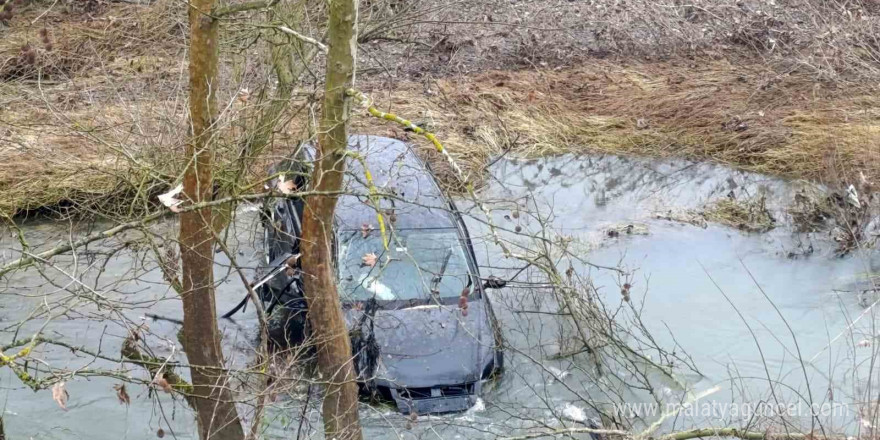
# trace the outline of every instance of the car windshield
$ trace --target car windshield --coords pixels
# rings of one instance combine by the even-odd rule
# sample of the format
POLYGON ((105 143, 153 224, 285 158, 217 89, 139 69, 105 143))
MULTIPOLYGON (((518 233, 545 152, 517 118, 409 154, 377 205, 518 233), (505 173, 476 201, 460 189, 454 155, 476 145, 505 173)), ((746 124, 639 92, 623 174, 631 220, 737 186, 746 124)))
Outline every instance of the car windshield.
POLYGON ((396 230, 389 239, 388 250, 384 248, 381 235, 377 230, 367 233, 360 231, 343 231, 338 234, 339 289, 342 301, 361 301, 373 298, 382 301, 409 300, 425 300, 458 297, 468 283, 468 267, 465 257, 463 244, 455 229, 432 229, 428 230, 396 230))

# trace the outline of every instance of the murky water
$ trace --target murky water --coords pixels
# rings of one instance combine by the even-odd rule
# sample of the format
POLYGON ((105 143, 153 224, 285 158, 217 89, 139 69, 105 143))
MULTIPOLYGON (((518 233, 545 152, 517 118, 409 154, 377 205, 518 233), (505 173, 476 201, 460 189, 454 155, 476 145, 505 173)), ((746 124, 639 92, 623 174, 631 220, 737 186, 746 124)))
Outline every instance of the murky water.
MULTIPOLYGON (((666 423, 668 427, 743 425, 742 416, 732 414, 731 402, 750 403, 776 398, 788 402, 797 394, 816 403, 862 400, 872 366, 868 361, 876 349, 871 312, 849 327, 864 311, 865 275, 880 263, 874 251, 863 251, 846 258, 834 257, 834 243, 824 234, 796 234, 786 223, 784 210, 799 185, 711 165, 674 161, 661 162, 611 157, 563 157, 536 161, 500 161, 491 168, 493 178, 482 192, 503 239, 528 246, 535 241, 527 236, 545 230, 568 237, 580 256, 598 266, 618 266, 632 273, 631 301, 642 310, 642 320, 659 345, 690 355, 700 374, 684 369, 676 372, 680 382, 658 380, 658 392, 674 396, 683 384, 695 393, 717 386, 721 389, 700 402, 718 403, 713 414, 685 414, 666 423), (767 234, 749 234, 717 225, 702 226, 659 219, 655 214, 699 208, 710 201, 727 196, 732 190, 737 197, 763 192, 780 226, 767 234), (609 238, 608 230, 632 224, 634 233, 609 238), (814 253, 793 260, 788 253, 799 253, 812 244, 814 253)), ((554 301, 543 290, 516 283, 492 294, 509 349, 505 374, 484 393, 482 404, 466 413, 409 420, 387 408, 364 405, 362 412, 367 438, 485 438, 517 433, 519 428, 539 426, 548 429, 578 426, 587 401, 604 399, 589 370, 589 356, 553 357, 567 348, 554 301)), ((67 274, 51 269, 25 271, 5 279, 0 296, 0 344, 28 336, 44 324, 45 316, 16 327, 26 316, 38 314, 45 299, 70 305, 68 319, 55 316, 43 331, 50 337, 91 348, 116 359, 127 327, 101 320, 115 304, 129 307, 121 313, 137 324, 148 313, 180 318, 180 303, 165 285, 155 263, 126 247, 115 252, 98 278, 95 273, 109 251, 138 235, 133 234, 59 260, 67 274), (78 285, 70 275, 92 268, 78 285)), ((151 399, 145 386, 128 385, 132 405, 120 405, 113 387, 118 379, 78 377, 68 382, 68 411, 60 410, 48 391, 32 393, 6 368, 0 368, 0 402, 9 438, 150 438, 160 427, 177 438, 193 438, 194 425, 186 406, 163 395, 151 399)), ((302 427, 303 395, 277 402, 269 413, 266 432, 279 438, 320 437, 319 414, 312 397, 302 427)), ((523 262, 503 258, 479 212, 462 200, 461 205, 474 216, 469 222, 483 275, 510 276, 523 262)), ((252 359, 256 321, 251 310, 235 323, 222 322, 227 356, 239 368, 252 359)), ((44 348, 33 355, 57 368, 109 369, 146 380, 143 371, 86 355, 71 359, 69 350, 44 348)), ((233 234, 233 255, 238 266, 253 267, 261 256, 254 248, 254 215, 243 208, 233 234)), ((229 275, 230 258, 218 253, 218 312, 224 312, 242 297, 240 279, 229 275)), ((33 243, 56 243, 83 229, 75 224, 24 222, 23 231, 33 243)), ((619 272, 581 265, 608 305, 622 303, 619 272)), ((179 358, 174 323, 148 320, 157 356, 179 358)), ((855 407, 847 413, 822 418, 822 423, 853 430, 858 417, 855 407)), ((2 238, 2 259, 12 258, 18 245, 8 234, 2 238)), ((644 392, 624 391, 624 398, 632 402, 646 401, 644 392)), ((518 274, 522 283, 539 278, 533 268, 518 274)))
MULTIPOLYGON (((686 385, 696 392, 717 386, 721 389, 692 407, 696 410, 669 423, 667 427, 717 426, 741 426, 761 408, 760 402, 780 401, 791 408, 792 419, 809 428, 810 407, 829 415, 818 419, 826 429, 857 429, 858 408, 839 405, 865 400, 865 384, 876 371, 872 366, 875 316, 870 312, 850 326, 865 310, 864 304, 877 300, 860 292, 873 287, 863 274, 876 271, 878 260, 875 251, 861 251, 847 258, 835 257, 836 244, 825 233, 799 234, 788 223, 785 211, 802 185, 716 166, 675 161, 661 162, 611 157, 579 159, 568 157, 528 162, 499 164, 487 196, 502 200, 518 199, 520 203, 494 215, 499 229, 520 226, 523 234, 544 230, 535 218, 509 216, 513 211, 526 209, 542 213, 553 229, 581 241, 587 259, 596 265, 621 267, 636 274, 630 280, 632 297, 642 312, 642 320, 660 344, 688 354, 702 375, 682 372, 686 385), (766 234, 748 234, 719 225, 698 226, 658 219, 657 214, 695 209, 731 194, 739 199, 763 193, 779 227, 766 234), (633 223, 636 233, 609 237, 607 231, 633 223), (809 247, 813 253, 802 256, 809 247)), ((609 303, 621 302, 619 275, 614 271, 593 269, 593 282, 609 303)), ((560 349, 544 343, 538 353, 546 356, 560 349)), ((482 254, 487 261, 496 261, 494 246, 482 254)), ((554 368, 577 372, 561 361, 554 368)), ((522 321, 522 315, 505 321, 508 326, 522 321)))

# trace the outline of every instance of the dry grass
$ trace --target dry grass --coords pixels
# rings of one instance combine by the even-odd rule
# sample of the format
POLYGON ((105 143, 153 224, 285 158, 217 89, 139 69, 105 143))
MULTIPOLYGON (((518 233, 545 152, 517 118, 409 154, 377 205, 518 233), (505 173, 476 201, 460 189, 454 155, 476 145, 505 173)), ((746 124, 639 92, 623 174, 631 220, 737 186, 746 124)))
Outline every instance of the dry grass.
POLYGON ((159 0, 149 7, 93 1, 48 3, 36 2, 17 8, 0 44, 0 172, 0 211, 11 213, 73 205, 80 208, 129 213, 144 209, 134 195, 159 191, 154 185, 163 172, 151 165, 174 163, 165 157, 161 162, 153 160, 151 147, 178 145, 181 121, 169 116, 180 113, 182 103, 174 100, 180 91, 178 83, 185 64, 184 51, 185 7, 168 0, 159 0))
POLYGON ((145 206, 132 206, 138 202, 136 194, 154 194, 161 189, 155 184, 165 171, 173 169, 176 163, 166 157, 161 160, 141 151, 143 138, 138 139, 138 145, 128 140, 138 131, 161 133, 160 120, 131 119, 130 108, 107 105, 92 109, 66 112, 62 117, 51 112, 34 109, 19 113, 3 113, 2 125, 5 135, 0 145, 0 190, 0 211, 11 213, 72 205, 87 209, 95 208, 107 212, 118 210, 125 212, 141 211, 145 206), (152 165, 165 164, 164 170, 152 165))
MULTIPOLYGON (((523 156, 539 156, 575 152, 594 152, 707 160, 762 173, 834 183, 850 180, 861 171, 872 180, 880 176, 880 162, 876 153, 880 140, 880 121, 872 88, 840 90, 826 87, 805 75, 774 76, 764 71, 757 60, 734 66, 724 61, 621 64, 602 60, 575 70, 495 72, 469 77, 461 77, 424 84, 402 84, 386 94, 372 93, 383 110, 434 121, 435 130, 457 156, 476 169, 490 157, 510 149, 523 156)), ((393 130, 372 129, 378 133, 401 136, 393 130)))
POLYGON ((176 58, 184 49, 185 25, 184 6, 165 0, 161 0, 151 7, 128 4, 110 4, 99 2, 65 2, 54 5, 34 3, 17 12, 0 44, 0 77, 5 81, 46 81, 52 83, 76 79, 84 83, 79 87, 92 87, 101 83, 131 78, 132 73, 141 76, 168 73, 168 67, 179 64, 176 58))
POLYGON ((792 224, 798 232, 808 233, 818 231, 824 229, 830 221, 834 219, 834 204, 832 199, 821 191, 810 189, 805 189, 796 193, 792 205, 788 207, 787 213, 791 218, 792 224))
POLYGON ((775 227, 776 222, 766 207, 766 201, 763 195, 749 199, 741 200, 730 198, 721 199, 704 208, 703 215, 707 221, 718 223, 749 232, 765 232, 775 227))
MULTIPOLYGON (((389 86, 381 74, 360 84, 381 109, 428 124, 477 181, 492 158, 507 153, 531 157, 568 153, 593 152, 708 160, 752 171, 837 184, 852 181, 861 171, 872 181, 880 180, 878 100, 873 83, 837 88, 802 69, 783 74, 757 57, 730 61, 706 58, 648 62, 593 60, 577 67, 495 71, 433 80, 401 80, 389 86)), ((36 27, 29 24, 46 6, 22 9, 0 44, 0 75, 8 80, 0 86, 0 209, 12 212, 72 202, 102 204, 108 197, 118 202, 133 194, 154 191, 153 182, 172 179, 180 164, 167 162, 185 137, 184 103, 184 9, 169 0, 160 0, 149 6, 106 4, 92 12, 51 9, 36 27), (22 48, 29 45, 38 55, 22 72, 22 48), (51 51, 43 45, 41 29, 50 22, 51 51)), ((279 131, 273 151, 281 153, 303 135, 307 112, 299 112, 279 131)), ((356 117, 354 130, 410 140, 410 133, 368 117, 356 117)), ((448 182, 452 182, 443 160, 422 140, 412 137, 448 182)), ((220 151, 236 152, 233 140, 243 135, 234 121, 220 151)), ((237 89, 228 62, 224 62, 226 79, 221 93, 234 95, 237 89)), ((246 110, 223 118, 248 117, 246 110)))

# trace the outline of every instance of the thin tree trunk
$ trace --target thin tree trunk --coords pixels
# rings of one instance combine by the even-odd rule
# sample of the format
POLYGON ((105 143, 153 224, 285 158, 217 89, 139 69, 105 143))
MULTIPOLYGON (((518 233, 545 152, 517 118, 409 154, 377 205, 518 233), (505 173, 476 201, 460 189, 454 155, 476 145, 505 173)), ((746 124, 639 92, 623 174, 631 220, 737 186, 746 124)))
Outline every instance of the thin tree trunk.
MULTIPOLYGON (((309 316, 317 346, 318 367, 326 384, 322 411, 326 439, 335 438, 341 440, 360 440, 362 436, 358 413, 358 397, 349 336, 344 321, 336 286, 331 249, 334 213, 337 200, 336 196, 314 196, 307 198, 303 224, 303 267, 306 274, 304 284, 309 310, 309 316)), ((344 155, 348 141, 348 121, 350 102, 344 91, 353 86, 355 76, 357 4, 356 0, 331 0, 328 29, 329 47, 327 58, 325 94, 318 140, 319 156, 311 181, 315 190, 336 192, 341 189, 344 169, 344 155)))
MULTIPOLYGON (((182 213, 180 217, 180 237, 184 319, 184 348, 192 368, 193 402, 196 411, 200 438, 204 440, 242 440, 244 433, 227 382, 228 377, 223 371, 224 363, 216 317, 213 274, 214 250, 211 208, 182 213)), ((216 115, 216 101, 218 46, 218 25, 208 14, 214 6, 214 0, 192 0, 189 8, 190 40, 189 74, 190 86, 189 108, 193 133, 187 148, 188 165, 184 177, 184 194, 194 203, 210 201, 212 196, 212 156, 211 145, 216 115)))

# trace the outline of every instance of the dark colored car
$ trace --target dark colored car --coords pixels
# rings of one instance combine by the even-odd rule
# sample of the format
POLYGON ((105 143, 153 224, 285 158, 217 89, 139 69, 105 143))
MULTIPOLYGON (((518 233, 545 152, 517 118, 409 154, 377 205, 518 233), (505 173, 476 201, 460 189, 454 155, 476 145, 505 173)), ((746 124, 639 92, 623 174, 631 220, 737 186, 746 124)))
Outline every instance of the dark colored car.
MULTIPOLYGON (((497 325, 485 289, 504 285, 499 279, 481 279, 468 231, 457 207, 439 187, 430 168, 417 157, 406 144, 398 140, 371 136, 352 136, 349 148, 363 157, 378 193, 394 195, 377 200, 386 226, 387 249, 379 229, 375 198, 371 199, 363 164, 357 159, 346 159, 345 194, 338 199, 334 228, 334 248, 339 293, 350 332, 361 391, 393 400, 401 412, 423 414, 462 411, 474 405, 484 383, 504 366, 497 325)), ((303 297, 301 273, 291 257, 299 252, 303 200, 279 198, 268 203, 263 211, 266 260, 255 285, 271 316, 271 338, 277 346, 301 344, 308 336, 307 306, 303 297)), ((306 188, 313 148, 305 146, 292 158, 277 165, 271 172, 285 174, 281 181, 292 181, 297 188, 306 188)))

